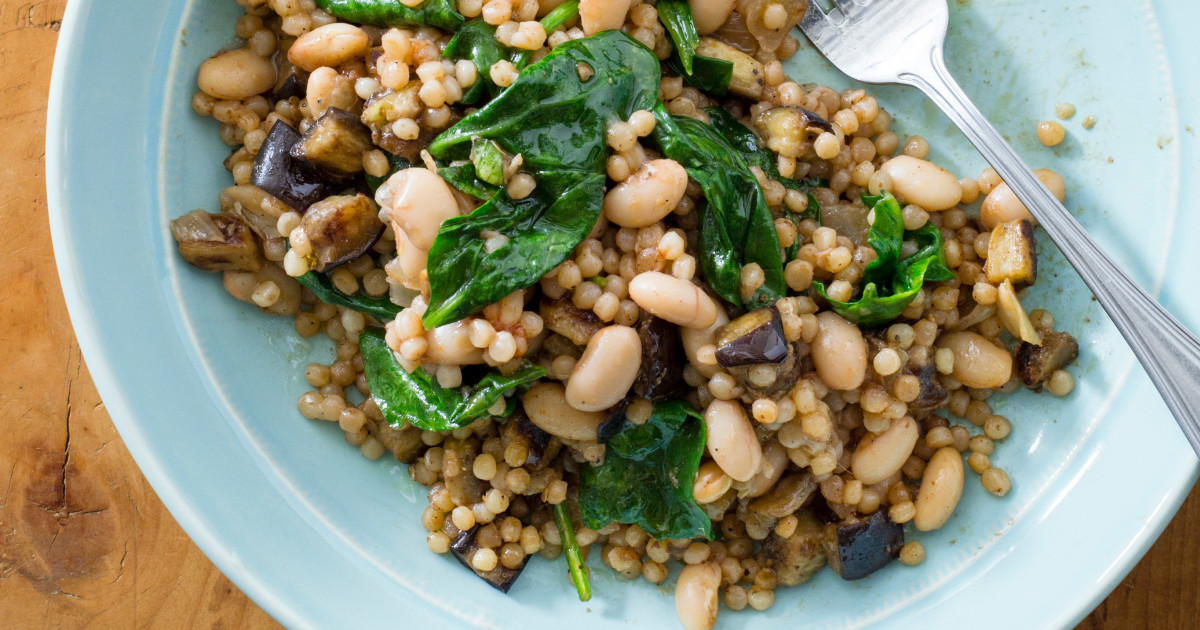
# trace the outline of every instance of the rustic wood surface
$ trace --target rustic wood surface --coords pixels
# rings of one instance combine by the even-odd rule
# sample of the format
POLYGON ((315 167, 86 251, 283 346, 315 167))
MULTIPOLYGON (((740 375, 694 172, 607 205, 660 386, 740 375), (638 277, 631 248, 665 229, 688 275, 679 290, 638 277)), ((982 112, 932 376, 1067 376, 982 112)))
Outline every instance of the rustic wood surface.
MULTIPOLYGON (((119 438, 88 374, 68 319, 54 263, 46 212, 44 160, 45 110, 53 53, 66 0, 51 0, 34 3, 0 0, 0 195, 0 227, 7 249, 0 271, 0 457, 0 503, 0 628, 270 628, 278 625, 225 578, 192 543, 161 504, 119 438)), ((1194 492, 1146 558, 1078 628, 1089 630, 1139 628, 1164 630, 1200 628, 1200 593, 1193 587, 1200 564, 1200 490, 1194 492)))

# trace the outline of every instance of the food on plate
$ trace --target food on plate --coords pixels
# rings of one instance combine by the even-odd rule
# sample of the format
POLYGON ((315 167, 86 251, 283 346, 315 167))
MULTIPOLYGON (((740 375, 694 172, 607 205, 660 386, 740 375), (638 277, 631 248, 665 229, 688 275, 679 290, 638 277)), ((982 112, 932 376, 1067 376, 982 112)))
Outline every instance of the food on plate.
MULTIPOLYGON (((676 574, 676 606, 686 628, 711 628, 719 609, 770 608, 776 588, 803 584, 826 565, 847 581, 863 578, 891 563, 920 564, 927 551, 916 537, 949 523, 971 476, 997 496, 1012 488, 1008 474, 990 459, 1013 427, 987 400, 1022 386, 1065 396, 1079 344, 1044 309, 1027 312, 1020 297, 1038 279, 1035 227, 1025 208, 993 171, 962 180, 928 159, 929 142, 891 131, 892 114, 862 89, 836 90, 786 77, 782 64, 800 45, 790 33, 807 6, 803 0, 651 1, 539 0, 239 0, 245 11, 234 27, 243 43, 203 63, 194 110, 219 122, 233 184, 219 193, 220 212, 191 211, 170 224, 182 257, 200 269, 222 273, 228 293, 271 314, 290 317, 299 336, 327 335, 337 346, 332 361, 307 365, 298 411, 307 418, 338 423, 347 441, 373 460, 390 452, 429 493, 422 519, 431 551, 451 555, 489 584, 507 593, 533 555, 563 557, 582 600, 590 598, 588 555, 624 576, 662 584, 676 574), (979 219, 963 208, 983 197, 979 219)), ((1060 175, 1045 169, 1038 175, 1061 200, 1067 191, 1060 175)))

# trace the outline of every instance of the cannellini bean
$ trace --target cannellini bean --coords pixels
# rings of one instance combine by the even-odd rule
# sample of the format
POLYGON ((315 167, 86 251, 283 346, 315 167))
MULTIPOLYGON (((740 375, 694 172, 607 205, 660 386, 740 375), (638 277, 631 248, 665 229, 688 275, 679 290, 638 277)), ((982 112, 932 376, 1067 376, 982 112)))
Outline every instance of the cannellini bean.
POLYGON ((821 379, 831 388, 839 390, 852 390, 861 386, 866 374, 868 348, 863 336, 858 327, 829 310, 818 314, 818 332, 811 346, 811 353, 816 370, 821 379))
MULTIPOLYGON (((1001 182, 985 197, 980 210, 980 218, 982 225, 988 229, 993 229, 998 225, 1021 219, 1028 219, 1036 225, 1036 221, 1026 207, 1015 194, 1007 183, 1001 182)), ((1038 169, 1033 172, 1043 184, 1060 203, 1065 200, 1065 183, 1062 177, 1054 171, 1047 169, 1038 169)))
POLYGON ((763 455, 759 469, 749 481, 737 484, 738 497, 745 499, 759 497, 774 487, 788 467, 789 462, 787 450, 777 441, 771 441, 761 448, 763 455))
POLYGON ((718 307, 714 300, 692 282, 659 272, 650 271, 637 275, 629 282, 628 289, 630 298, 641 308, 656 316, 683 327, 705 329, 713 325, 717 318, 718 307))
POLYGON ((851 458, 851 471, 864 485, 871 485, 884 481, 899 471, 912 453, 919 437, 918 427, 914 419, 907 416, 892 421, 888 429, 878 434, 869 433, 860 441, 851 458))
POLYGON ((416 291, 421 290, 423 286, 422 274, 427 268, 428 251, 420 248, 413 244, 403 229, 394 221, 392 227, 396 238, 397 260, 396 260, 400 276, 396 278, 404 287, 416 291))
POLYGON ((391 205, 388 210, 391 219, 405 231, 413 244, 424 251, 430 249, 444 220, 460 215, 460 207, 452 189, 440 176, 424 168, 414 167, 397 172, 386 183, 392 195, 391 205))
POLYGON ((703 504, 711 503, 725 494, 732 485, 732 479, 728 477, 716 462, 710 460, 700 465, 693 483, 693 497, 698 503, 703 504))
POLYGON ((718 563, 709 561, 705 563, 685 566, 680 573, 676 586, 675 595, 676 612, 685 630, 710 630, 714 626, 718 610, 718 591, 721 581, 722 573, 718 563))
POLYGON ((591 337, 583 354, 576 364, 566 386, 565 393, 567 402, 576 409, 584 411, 602 411, 615 405, 623 399, 638 376, 642 351, 640 338, 636 330, 630 327, 615 325, 604 328, 591 337))
POLYGON ((709 327, 700 329, 694 328, 680 328, 680 334, 685 354, 693 367, 706 378, 710 378, 723 369, 717 364, 705 364, 700 362, 697 355, 700 348, 706 345, 715 345, 716 331, 730 321, 723 309, 718 308, 714 322, 709 327))
POLYGON ((707 446, 710 454, 724 472, 736 481, 749 481, 758 471, 762 462, 762 450, 753 427, 740 402, 715 400, 707 408, 704 416, 707 428, 707 446))
POLYGON ((331 107, 342 109, 348 109, 352 107, 358 102, 358 98, 353 88, 353 82, 330 67, 319 67, 309 75, 306 87, 306 100, 314 117, 318 117, 331 107))
POLYGON ((728 19, 736 3, 736 0, 689 0, 690 7, 694 23, 698 34, 705 35, 713 32, 720 28, 728 19))
POLYGON ((892 191, 901 203, 912 203, 930 211, 939 211, 951 209, 961 201, 962 188, 953 174, 930 162, 905 155, 900 155, 887 161, 879 169, 891 177, 893 187, 892 191))
POLYGON ((623 227, 638 228, 651 226, 672 212, 685 194, 688 178, 687 172, 679 163, 669 159, 657 159, 645 163, 630 177, 607 192, 603 202, 604 215, 613 223, 623 227))
POLYGON ((424 356, 425 360, 440 365, 467 365, 483 363, 483 350, 475 347, 469 340, 469 325, 464 321, 459 321, 427 331, 426 336, 428 347, 424 356))
POLYGON ((531 387, 522 398, 523 407, 531 422, 548 433, 564 439, 579 440, 596 440, 598 426, 608 417, 604 413, 583 411, 574 408, 567 401, 564 388, 561 384, 552 382, 542 382, 531 387))
POLYGON ((920 531, 931 531, 942 527, 952 514, 961 497, 964 481, 964 471, 961 454, 955 448, 947 446, 937 450, 926 466, 923 474, 922 481, 915 504, 914 526, 920 531))
POLYGON ((1012 357, 1008 352, 977 333, 964 331, 952 333, 942 337, 936 345, 940 348, 949 348, 954 354, 952 377, 968 387, 977 388, 995 388, 1004 385, 1012 376, 1012 357))
POLYGON ((370 47, 370 38, 363 29, 351 24, 338 22, 322 26, 300 36, 290 48, 287 55, 290 62, 306 71, 311 72, 322 66, 336 67, 357 57, 363 56, 370 47))
POLYGON ((276 69, 271 61, 258 56, 246 49, 235 49, 221 52, 202 63, 199 70, 197 82, 199 89, 206 94, 218 99, 237 100, 245 99, 262 93, 273 88, 276 81, 276 69))
POLYGON ((604 30, 613 30, 621 28, 632 4, 632 0, 579 0, 579 13, 581 25, 585 34, 589 36, 604 30))

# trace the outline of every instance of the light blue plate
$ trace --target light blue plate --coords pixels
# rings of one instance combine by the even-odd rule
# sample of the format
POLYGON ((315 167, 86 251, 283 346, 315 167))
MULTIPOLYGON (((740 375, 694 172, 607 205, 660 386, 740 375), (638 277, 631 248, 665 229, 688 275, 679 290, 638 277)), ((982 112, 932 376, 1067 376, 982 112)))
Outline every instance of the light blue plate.
MULTIPOLYGON (((394 461, 369 462, 344 444, 335 426, 303 420, 295 411, 305 363, 330 357, 329 344, 300 340, 287 320, 268 317, 222 293, 219 278, 187 267, 176 255, 166 222, 194 208, 216 209, 218 190, 229 183, 214 123, 190 111, 196 66, 231 39, 238 6, 231 0, 150 2, 73 0, 67 8, 52 85, 47 143, 48 187, 55 251, 72 319, 91 373, 123 438, 160 497, 194 540, 231 579, 281 622, 292 627, 445 627, 531 628, 672 627, 676 622, 669 588, 622 583, 605 570, 595 571, 594 601, 580 605, 557 562, 534 561, 508 597, 497 593, 448 558, 428 553, 419 519, 425 494, 394 461)), ((1075 393, 1063 400, 1023 393, 995 402, 1016 428, 994 457, 1014 478, 1013 492, 1001 500, 986 494, 972 474, 956 518, 943 531, 921 537, 929 557, 918 569, 895 565, 866 580, 846 584, 827 571, 810 584, 782 591, 768 613, 721 613, 720 627, 794 628, 948 626, 968 618, 976 628, 1069 627, 1106 595, 1158 535, 1196 478, 1197 461, 1119 335, 1051 244, 1042 239, 1042 276, 1028 304, 1047 306, 1082 343, 1075 393)), ((1194 330, 1200 330, 1200 298, 1195 290, 1200 219, 1181 191, 1181 175, 1200 172, 1194 128, 1200 101, 1193 61, 1200 53, 1192 27, 1200 18, 1200 8, 1184 1, 954 1, 948 64, 969 93, 1033 166, 1050 166, 1065 175, 1071 207, 1101 244, 1194 330), (1058 100, 1077 104, 1066 142, 1053 150, 1036 144, 1034 123, 1051 118, 1058 100), (1080 127, 1087 114, 1099 121, 1091 132, 1080 127)), ((933 106, 908 89, 887 87, 876 91, 902 132, 928 137, 935 159, 965 175, 976 175, 985 165, 933 106)), ((801 80, 850 85, 810 51, 803 51, 788 70, 801 80)))

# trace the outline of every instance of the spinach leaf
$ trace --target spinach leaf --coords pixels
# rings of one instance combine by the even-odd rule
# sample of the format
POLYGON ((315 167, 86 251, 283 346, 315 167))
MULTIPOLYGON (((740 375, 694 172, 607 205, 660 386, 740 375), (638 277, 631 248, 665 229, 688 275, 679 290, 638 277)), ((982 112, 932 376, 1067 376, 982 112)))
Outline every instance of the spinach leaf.
POLYGON ((507 377, 494 370, 485 375, 476 385, 449 389, 443 387, 420 367, 410 374, 402 367, 385 341, 385 332, 381 329, 369 329, 361 334, 359 340, 365 375, 373 398, 390 425, 398 427, 407 423, 424 430, 447 431, 465 426, 474 420, 487 415, 487 410, 510 389, 524 387, 545 375, 545 370, 538 366, 528 364, 507 377))
POLYGON ((336 288, 328 276, 314 271, 311 271, 295 279, 303 286, 311 291, 320 299, 329 304, 351 309, 373 317, 382 324, 392 321, 403 308, 391 302, 387 297, 373 297, 363 294, 347 295, 336 288))
POLYGON ((601 212, 605 178, 602 174, 583 171, 544 171, 537 176, 537 187, 529 197, 516 201, 501 191, 469 215, 449 219, 443 223, 428 256, 428 274, 431 293, 429 307, 424 316, 425 326, 430 328, 459 320, 519 289, 530 286, 568 257, 593 227, 601 212), (485 231, 507 236, 507 242, 490 250, 485 231))
POLYGON ((435 138, 428 150, 436 157, 447 159, 467 159, 472 138, 477 136, 496 141, 509 155, 522 154, 526 167, 535 171, 577 169, 603 173, 606 156, 606 130, 612 119, 626 120, 633 111, 651 108, 656 102, 660 77, 659 63, 651 51, 620 31, 605 31, 594 36, 561 44, 540 61, 524 70, 509 89, 435 138), (579 74, 586 66, 585 79, 579 74))
POLYGON ((687 0, 659 0, 656 6, 659 19, 672 39, 677 54, 684 72, 688 75, 693 75, 693 61, 696 49, 699 43, 699 38, 692 15, 690 7, 687 0))
POLYGON ((476 173, 475 166, 469 162, 462 162, 438 168, 438 174, 450 185, 465 194, 481 200, 490 199, 500 188, 479 179, 476 173))
POLYGON ((670 70, 682 78, 685 84, 715 96, 723 96, 727 93, 733 72, 733 63, 728 61, 700 55, 695 55, 692 62, 693 68, 692 73, 686 70, 677 54, 673 53, 665 63, 670 70))
POLYGON ((758 138, 753 131, 738 121, 725 108, 713 107, 705 110, 710 119, 710 123, 739 153, 749 166, 756 166, 763 170, 769 178, 778 181, 787 188, 805 193, 809 196, 809 206, 803 214, 804 218, 813 218, 819 221, 820 215, 819 204, 809 191, 813 188, 827 185, 824 180, 814 178, 801 180, 784 177, 779 173, 774 153, 759 146, 758 138))
POLYGON ((570 578, 576 587, 580 601, 585 602, 591 600, 591 590, 588 575, 577 540, 566 502, 565 501, 553 506, 553 513, 562 545, 562 549, 568 564, 570 578))
POLYGON ((384 150, 389 164, 389 171, 384 177, 376 177, 366 174, 365 178, 368 185, 373 191, 376 190, 393 175, 400 170, 406 169, 412 166, 411 162, 404 158, 393 154, 384 150))
POLYGON ((501 186, 504 182, 504 171, 506 156, 495 142, 478 137, 473 139, 470 157, 470 162, 475 165, 476 176, 483 181, 494 186, 501 186))
POLYGON ((681 164, 704 191, 707 203, 701 205, 699 244, 701 269, 708 284, 725 300, 749 309, 770 304, 786 295, 780 250, 772 216, 757 180, 744 159, 714 127, 691 118, 670 116, 660 102, 653 110, 657 121, 654 136, 663 154, 681 164), (765 282, 749 299, 743 300, 740 294, 741 267, 752 262, 758 263, 764 272, 765 282))
POLYGON ((432 26, 455 32, 465 22, 465 18, 456 11, 455 4, 452 0, 426 0, 417 7, 410 8, 398 0, 316 0, 317 7, 343 21, 376 26, 432 26))
POLYGON ((461 102, 468 105, 477 104, 481 99, 494 97, 502 91, 491 79, 490 69, 494 63, 509 57, 510 49, 499 43, 495 36, 495 28, 487 23, 481 17, 468 22, 457 30, 443 50, 443 58, 457 60, 466 59, 472 61, 477 69, 477 78, 474 84, 464 92, 461 102))
POLYGON ((636 523, 655 539, 704 537, 712 539, 712 522, 692 497, 692 486, 705 447, 706 431, 703 419, 685 402, 674 400, 657 403, 649 420, 641 425, 629 425, 607 443, 604 462, 598 466, 584 466, 580 474, 579 499, 582 518, 590 528, 599 529, 613 521, 629 524, 636 523))
POLYGON ((848 303, 829 299, 823 283, 814 281, 813 287, 839 315, 860 326, 867 327, 880 326, 898 317, 917 295, 925 281, 936 282, 949 280, 955 275, 946 264, 941 234, 936 226, 928 224, 915 231, 904 231, 901 207, 889 192, 879 196, 864 196, 863 200, 874 210, 874 219, 868 235, 868 240, 878 257, 864 268, 861 297, 848 303), (902 243, 906 238, 916 242, 920 249, 908 258, 900 259, 902 243))

